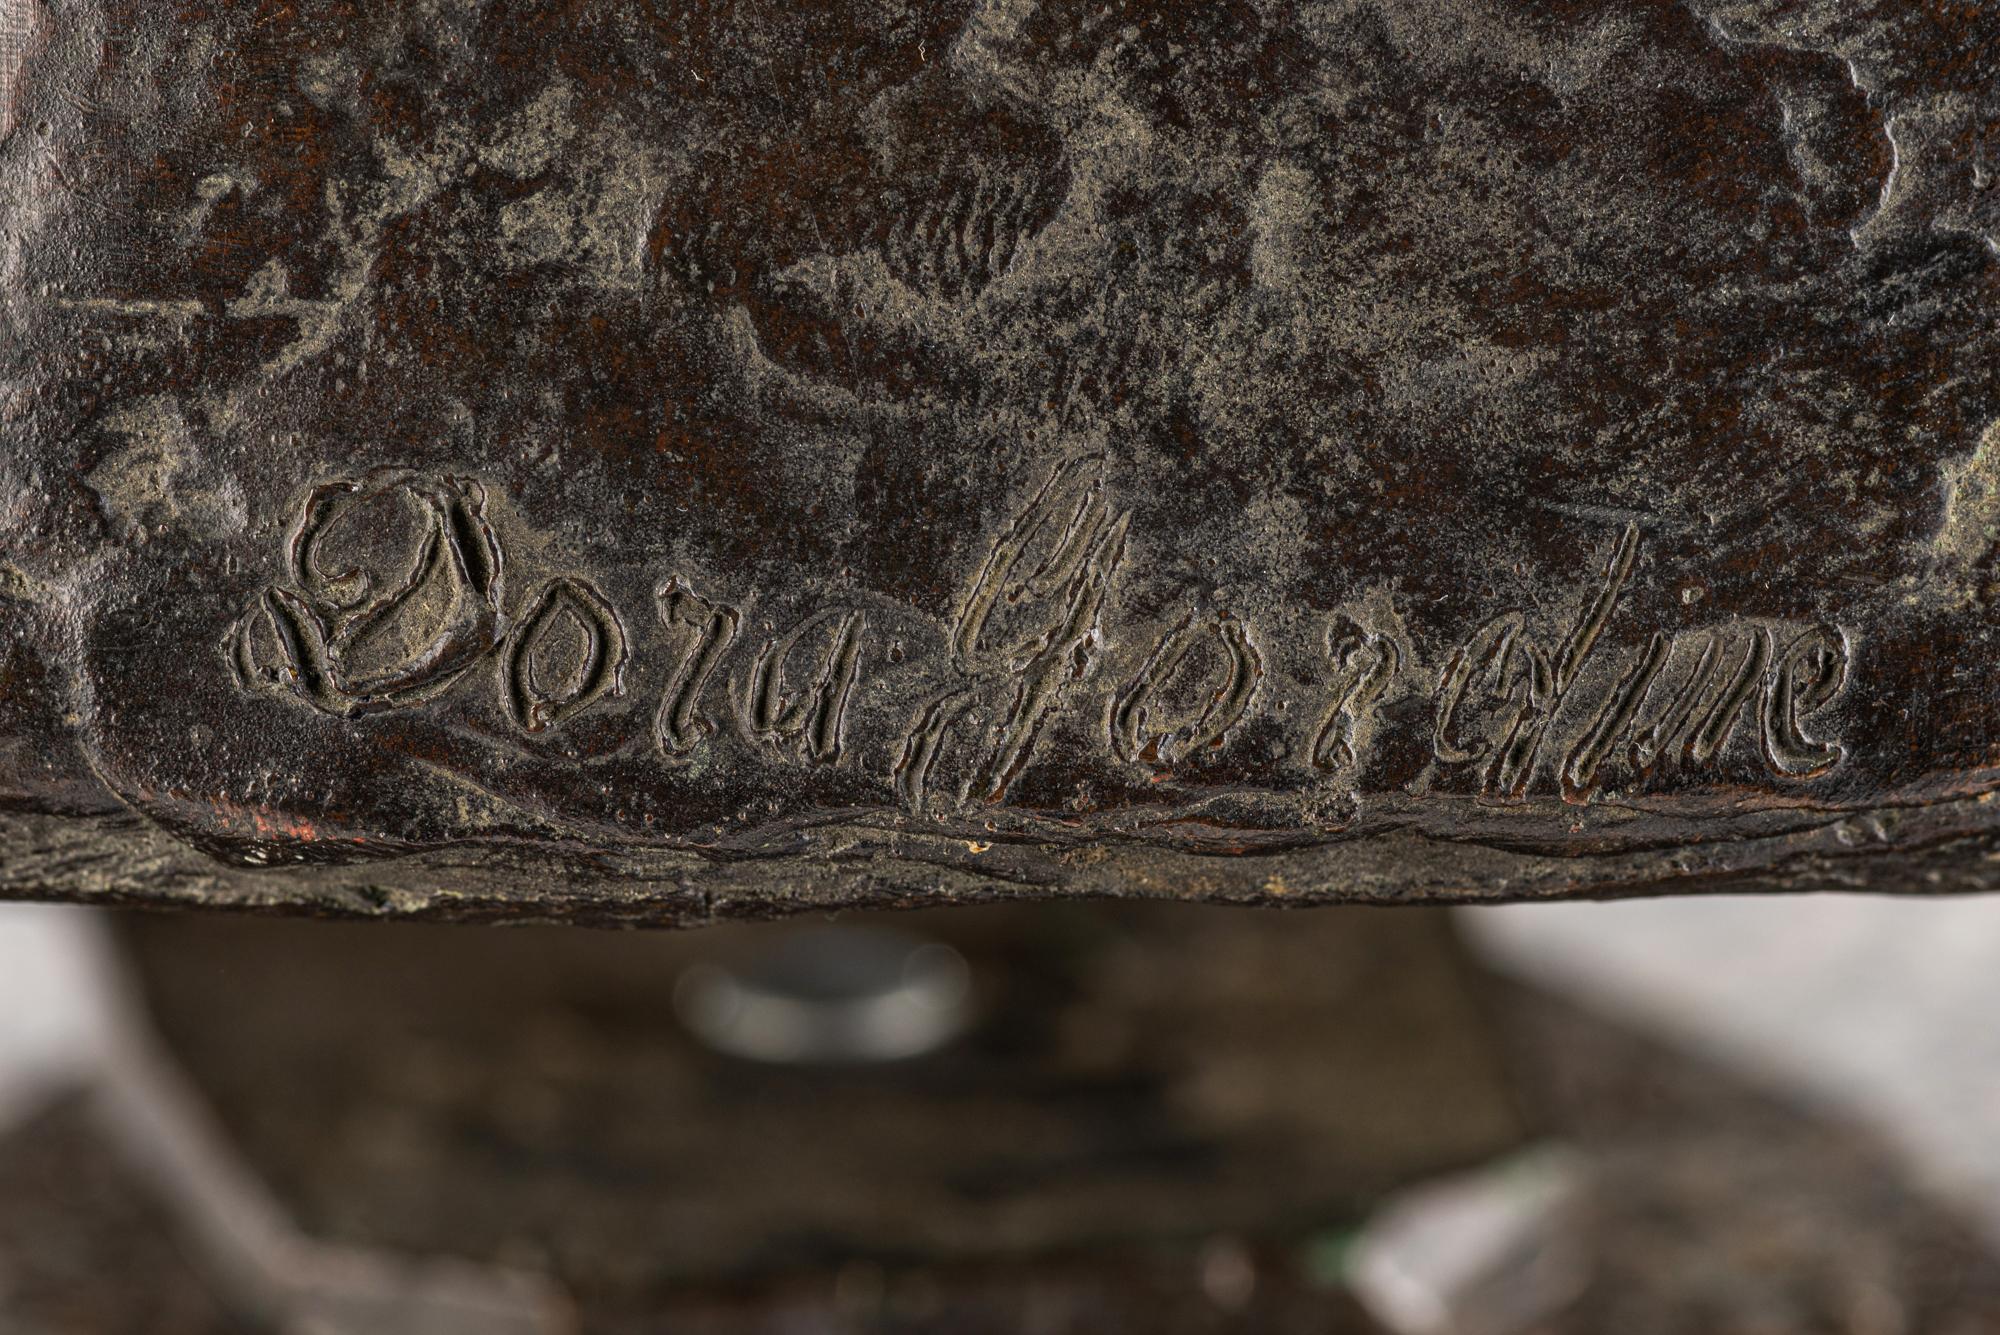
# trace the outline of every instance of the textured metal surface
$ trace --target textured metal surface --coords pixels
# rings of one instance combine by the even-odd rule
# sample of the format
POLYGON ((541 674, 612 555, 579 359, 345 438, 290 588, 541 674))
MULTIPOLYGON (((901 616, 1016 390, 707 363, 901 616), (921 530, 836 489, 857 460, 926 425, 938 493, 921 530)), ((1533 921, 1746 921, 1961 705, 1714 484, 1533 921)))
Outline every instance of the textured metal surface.
POLYGON ((2000 712, 1990 678, 2000 474, 1993 137, 2000 20, 1947 2, 973 4, 5 3, 0 5, 0 892, 390 911, 685 920, 804 906, 1076 891, 1280 901, 1640 892, 1734 884, 1944 889, 1989 886, 2000 712))

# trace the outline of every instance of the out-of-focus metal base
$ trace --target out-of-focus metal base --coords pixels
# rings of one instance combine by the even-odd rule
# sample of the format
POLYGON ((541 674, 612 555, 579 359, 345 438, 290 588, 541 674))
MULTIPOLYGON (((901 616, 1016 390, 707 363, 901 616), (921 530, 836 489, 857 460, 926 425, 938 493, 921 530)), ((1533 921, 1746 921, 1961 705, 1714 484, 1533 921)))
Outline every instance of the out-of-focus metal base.
POLYGON ((113 1128, 235 1309, 282 1330, 566 1330, 565 1292, 592 1311, 643 1314, 666 1293, 911 1264, 978 1267, 1232 1241, 1208 1265, 1224 1289, 1238 1251, 1352 1223, 1399 1185, 1506 1153, 1525 1137, 1469 965, 1436 915, 1256 915, 1102 907, 911 915, 825 927, 741 927, 687 935, 375 928, 251 919, 188 922, 146 916, 119 923, 115 951, 95 920, 48 918, 82 945, 91 987, 109 998, 83 1070, 113 1128))
MULTIPOLYGON (((40 1073, 48 1085, 76 1088, 134 1173, 155 1198, 221 1293, 225 1310, 280 1335, 556 1335, 576 1329, 573 1309, 554 1284, 538 1275, 510 1268, 333 1242, 308 1236, 270 1191, 213 1116, 174 1055, 162 1047, 133 989, 127 961, 109 938, 107 919, 95 914, 44 912, 8 921, 9 954, 41 958, 48 991, 27 1001, 74 1007, 67 1023, 58 1022, 42 1035, 40 1073)), ((15 1088, 15 1111, 31 1107, 27 1088, 15 1088)), ((26 1052, 16 1050, 17 1070, 26 1069, 26 1052)))
MULTIPOLYGON (((1435 914, 1108 911, 945 916, 969 983, 966 1032, 931 1053, 873 1065, 775 1064, 718 1055, 676 1021, 672 999, 707 971, 770 983, 791 928, 680 936, 354 929, 266 921, 124 922, 117 954, 83 917, 0 920, 0 964, 33 957, 49 987, 66 959, 97 1006, 1 1030, 0 1234, 0 1329, 31 1335, 155 1335, 432 1331, 843 1335, 876 1332, 1404 1335, 1435 1329, 1586 1335, 1633 1328, 1706 1335, 1758 1314, 1775 1330, 1979 1330, 2000 1322, 2000 1269, 1974 1236, 1911 1190, 1868 1139, 1745 1088, 1739 1080, 1483 973, 1435 914), (40 1093, 6 1081, 40 1052, 40 1093), (49 1104, 65 1083, 88 1097, 49 1104)), ((918 916, 888 924, 906 959, 933 924, 918 916)))
POLYGON ((1387 1190, 1511 1150, 1525 1138, 1473 970, 1442 918, 1394 914, 1264 915, 1108 905, 843 918, 840 928, 747 925, 688 935, 410 929, 262 920, 131 919, 122 934, 160 1030, 243 1150, 311 1233, 403 1250, 531 1261, 583 1289, 624 1301, 674 1285, 867 1261, 973 1262, 1230 1234, 1259 1238, 1360 1216, 1387 1190), (928 1024, 971 1022, 959 1040, 934 1049, 919 1026, 856 1021, 870 1006, 907 1004, 928 1024), (858 1066, 823 1059, 905 1047, 904 1061, 858 1066))

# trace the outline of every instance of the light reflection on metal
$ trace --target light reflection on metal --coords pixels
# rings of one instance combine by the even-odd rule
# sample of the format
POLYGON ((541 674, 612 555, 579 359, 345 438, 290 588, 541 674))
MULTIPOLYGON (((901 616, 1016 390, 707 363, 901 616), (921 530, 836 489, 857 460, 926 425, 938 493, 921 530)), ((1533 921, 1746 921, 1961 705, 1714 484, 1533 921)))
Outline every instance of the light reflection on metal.
POLYGON ((795 933, 765 954, 738 965, 703 963, 684 973, 675 992, 675 1010, 689 1030, 716 1052, 757 1061, 803 1065, 887 1062, 923 1056, 944 1047, 964 1030, 972 1014, 970 976, 966 961, 951 947, 877 929, 821 928, 795 933))

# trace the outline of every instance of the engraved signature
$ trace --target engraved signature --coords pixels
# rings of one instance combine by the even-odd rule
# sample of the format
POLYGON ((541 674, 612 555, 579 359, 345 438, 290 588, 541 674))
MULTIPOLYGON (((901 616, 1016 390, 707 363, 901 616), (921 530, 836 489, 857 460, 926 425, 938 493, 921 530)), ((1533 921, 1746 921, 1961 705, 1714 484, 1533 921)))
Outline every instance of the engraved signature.
MULTIPOLYGON (((1846 682, 1852 650, 1844 632, 1822 624, 1791 629, 1782 651, 1773 626, 1741 624, 1670 635, 1655 630, 1589 715, 1589 725, 1556 765, 1563 796, 1577 802, 1592 795, 1607 764, 1617 759, 1642 780, 1666 763, 1686 768, 1709 765, 1728 744, 1748 713, 1768 772, 1781 779, 1809 779, 1830 771, 1845 755, 1838 742, 1811 739, 1803 730, 1806 718, 1832 702, 1846 682)), ((1476 767, 1484 794, 1516 800, 1527 795, 1552 728, 1602 638, 1635 564, 1639 545, 1637 526, 1627 526, 1606 563, 1598 586, 1553 656, 1528 635, 1521 612, 1507 612, 1488 621, 1450 655, 1434 696, 1433 752, 1442 765, 1476 767)))
POLYGON ((501 546, 485 515, 486 493, 476 481, 395 470, 317 485, 302 501, 285 548, 287 578, 269 586, 232 630, 227 651, 241 684, 287 692, 326 712, 351 717, 421 704, 442 694, 501 644, 507 633, 501 546), (375 560, 327 564, 329 551, 343 549, 375 560))
MULTIPOLYGON (((1490 801, 1519 802, 1539 790, 1586 803, 1608 788, 1632 789, 1668 767, 1686 773, 1716 766, 1741 736, 1774 779, 1807 782, 1833 771, 1847 753, 1818 723, 1851 677, 1853 644, 1838 626, 1743 619, 1618 643, 1614 629, 1641 556, 1640 530, 1630 525, 1615 537, 1570 618, 1549 634, 1521 610, 1503 610, 1476 627, 1429 672, 1403 630, 1341 612, 1319 622, 1318 699, 1289 719, 1308 781, 1358 794, 1375 748, 1427 715, 1432 775, 1490 801)), ((1197 600, 1145 641, 1110 630, 1133 517, 1111 501, 1104 457, 1084 454, 1057 465, 987 546, 893 750, 888 779, 900 803, 919 813, 1004 803, 1058 717, 1089 718, 1089 701, 1101 701, 1100 758, 1157 779, 1184 775, 1225 749, 1252 718, 1275 719, 1268 636, 1241 614, 1197 600), (1118 679, 1092 685, 1111 659, 1126 663, 1118 679)), ((239 684, 343 719, 427 705, 490 663, 503 716, 525 735, 548 732, 624 691, 634 636, 600 589, 572 575, 551 579, 517 606, 507 600, 502 543, 487 515, 485 490, 469 479, 397 470, 319 484, 302 499, 285 548, 284 575, 263 590, 227 634, 226 654, 239 684)), ((726 728, 776 763, 840 767, 857 754, 846 736, 881 636, 862 607, 827 605, 746 638, 743 605, 708 596, 678 574, 655 587, 654 622, 667 670, 650 731, 661 764, 688 764, 726 728)), ((901 660, 900 640, 880 657, 901 660)))

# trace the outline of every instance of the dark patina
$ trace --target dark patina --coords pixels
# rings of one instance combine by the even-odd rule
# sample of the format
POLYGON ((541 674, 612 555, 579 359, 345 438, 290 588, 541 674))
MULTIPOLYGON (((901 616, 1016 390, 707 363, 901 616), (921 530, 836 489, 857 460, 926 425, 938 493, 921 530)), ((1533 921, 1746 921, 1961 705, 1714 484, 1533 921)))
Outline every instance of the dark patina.
POLYGON ((1946 3, 1413 0, 1309 3, 126 3, 0 0, 0 894, 401 914, 681 921, 842 905, 1101 892, 1291 904, 1794 887, 1960 890, 1994 885, 2000 750, 1995 552, 2000 538, 2000 18, 1946 3))

